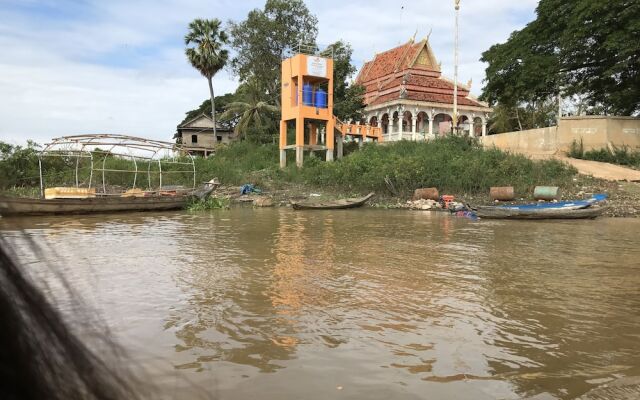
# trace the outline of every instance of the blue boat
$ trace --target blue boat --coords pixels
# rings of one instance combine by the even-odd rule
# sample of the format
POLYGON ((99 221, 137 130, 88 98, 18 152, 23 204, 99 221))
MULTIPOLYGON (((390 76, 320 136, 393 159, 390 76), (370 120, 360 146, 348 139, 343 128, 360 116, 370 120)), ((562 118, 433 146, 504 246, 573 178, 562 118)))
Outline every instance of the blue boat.
POLYGON ((477 207, 476 216, 482 218, 509 219, 574 219, 595 218, 600 215, 606 208, 592 205, 607 199, 607 194, 596 194, 592 198, 584 200, 577 200, 552 203, 538 203, 519 205, 489 206, 483 206, 477 207))
POLYGON ((486 206, 477 206, 478 210, 483 209, 516 210, 531 211, 547 209, 558 209, 571 210, 587 208, 596 203, 606 200, 608 196, 605 194, 594 194, 591 199, 581 200, 573 200, 556 202, 546 203, 546 202, 517 205, 486 206))

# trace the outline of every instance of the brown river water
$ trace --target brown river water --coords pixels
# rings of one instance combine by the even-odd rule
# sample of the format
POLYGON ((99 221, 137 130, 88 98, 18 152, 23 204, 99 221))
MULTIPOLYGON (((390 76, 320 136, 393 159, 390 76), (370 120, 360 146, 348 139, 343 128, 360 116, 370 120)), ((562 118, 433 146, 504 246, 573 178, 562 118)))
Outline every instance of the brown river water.
POLYGON ((437 213, 379 210, 309 211, 239 208, 202 213, 129 214, 94 216, 0 219, 0 229, 16 246, 28 271, 41 282, 73 324, 82 325, 82 318, 60 294, 64 290, 55 277, 62 275, 88 310, 99 316, 128 354, 125 361, 144 373, 168 398, 263 399, 458 399, 573 398, 619 377, 640 376, 640 219, 605 219, 561 222, 473 221, 437 213), (39 256, 31 251, 34 242, 41 250, 39 256))

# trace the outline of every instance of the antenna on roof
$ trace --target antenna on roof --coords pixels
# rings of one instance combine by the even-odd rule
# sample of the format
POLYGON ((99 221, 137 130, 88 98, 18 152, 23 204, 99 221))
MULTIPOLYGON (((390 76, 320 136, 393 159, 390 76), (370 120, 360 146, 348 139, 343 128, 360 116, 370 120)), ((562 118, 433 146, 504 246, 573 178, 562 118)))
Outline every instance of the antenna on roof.
MULTIPOLYGON (((402 20, 404 8, 404 5, 401 5, 400 16, 400 21, 399 19, 400 27, 398 28, 402 29, 402 20)), ((401 44, 399 39, 398 44, 398 45, 401 44)))

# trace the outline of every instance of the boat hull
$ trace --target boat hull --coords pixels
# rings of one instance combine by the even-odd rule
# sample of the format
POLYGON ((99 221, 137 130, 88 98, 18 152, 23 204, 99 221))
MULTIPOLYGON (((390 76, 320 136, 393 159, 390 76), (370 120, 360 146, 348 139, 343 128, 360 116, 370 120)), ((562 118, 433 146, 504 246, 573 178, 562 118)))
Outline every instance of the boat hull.
POLYGON ((587 207, 589 208, 571 209, 550 209, 552 208, 534 210, 530 209, 526 210, 510 209, 497 209, 499 208, 489 209, 485 208, 477 210, 476 215, 481 218, 488 219, 524 219, 529 220, 552 219, 592 219, 601 215, 607 207, 587 207))
POLYGON ((298 210, 319 210, 326 209, 347 209, 360 207, 364 205, 371 197, 373 197, 374 193, 371 193, 366 196, 359 198, 350 198, 332 201, 322 202, 291 202, 293 209, 298 210))
POLYGON ((189 196, 169 197, 156 196, 152 197, 102 197, 79 199, 53 199, 49 200, 41 199, 0 197, 0 215, 5 216, 34 215, 75 214, 101 213, 122 212, 171 210, 183 208, 190 197, 189 196))

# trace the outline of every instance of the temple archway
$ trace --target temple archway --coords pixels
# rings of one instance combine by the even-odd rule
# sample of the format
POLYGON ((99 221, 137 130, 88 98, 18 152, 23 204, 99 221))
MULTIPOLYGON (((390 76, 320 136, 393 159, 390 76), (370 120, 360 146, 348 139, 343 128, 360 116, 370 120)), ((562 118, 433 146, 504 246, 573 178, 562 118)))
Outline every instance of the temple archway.
POLYGON ((422 111, 417 114, 416 131, 420 133, 427 133, 428 131, 428 115, 426 112, 422 111))
POLYGON ((402 127, 402 131, 405 132, 410 132, 412 131, 412 127, 411 127, 413 115, 410 111, 405 111, 403 114, 402 127))
POLYGON ((473 129, 472 127, 473 136, 478 137, 482 135, 482 127, 483 123, 482 118, 478 117, 475 117, 473 121, 473 129))
POLYGON ((382 115, 381 122, 381 126, 383 134, 388 134, 389 132, 389 115, 386 113, 382 115))
POLYGON ((443 113, 439 113, 434 116, 433 129, 435 134, 439 135, 443 135, 451 133, 452 122, 452 118, 450 115, 443 113))
POLYGON ((392 115, 392 126, 393 126, 392 130, 397 129, 398 125, 399 115, 398 111, 395 111, 392 115))

